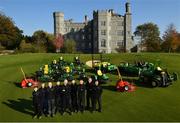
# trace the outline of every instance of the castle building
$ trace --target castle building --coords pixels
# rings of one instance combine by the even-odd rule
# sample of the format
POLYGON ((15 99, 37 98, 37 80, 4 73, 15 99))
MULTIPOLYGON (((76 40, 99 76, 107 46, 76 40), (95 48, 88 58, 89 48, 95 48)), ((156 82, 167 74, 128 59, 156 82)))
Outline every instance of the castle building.
POLYGON ((125 3, 126 11, 124 15, 122 15, 115 13, 113 9, 107 10, 101 10, 93 11, 93 19, 89 21, 87 15, 85 15, 84 22, 82 23, 74 23, 72 19, 68 20, 64 20, 64 13, 60 12, 55 12, 53 13, 54 21, 54 33, 56 37, 59 33, 63 35, 65 39, 72 39, 76 41, 77 50, 86 53, 109 53, 126 52, 130 52, 131 48, 133 47, 132 32, 132 21, 131 8, 130 3, 125 3))

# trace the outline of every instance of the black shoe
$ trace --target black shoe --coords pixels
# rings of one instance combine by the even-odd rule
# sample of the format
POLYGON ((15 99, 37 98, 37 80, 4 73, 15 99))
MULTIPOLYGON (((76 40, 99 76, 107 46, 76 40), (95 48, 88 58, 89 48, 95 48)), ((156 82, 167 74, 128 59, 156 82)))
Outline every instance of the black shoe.
POLYGON ((101 109, 98 109, 98 112, 102 112, 101 109))

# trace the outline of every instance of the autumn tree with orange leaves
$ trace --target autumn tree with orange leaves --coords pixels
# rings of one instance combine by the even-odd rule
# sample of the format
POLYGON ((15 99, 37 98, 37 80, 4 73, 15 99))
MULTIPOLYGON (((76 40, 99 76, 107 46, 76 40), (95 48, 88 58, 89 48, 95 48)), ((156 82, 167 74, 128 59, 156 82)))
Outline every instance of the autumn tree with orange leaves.
POLYGON ((167 29, 164 33, 163 38, 163 42, 161 46, 162 50, 166 52, 176 52, 180 47, 180 35, 177 31, 174 25, 172 24, 170 24, 167 29))

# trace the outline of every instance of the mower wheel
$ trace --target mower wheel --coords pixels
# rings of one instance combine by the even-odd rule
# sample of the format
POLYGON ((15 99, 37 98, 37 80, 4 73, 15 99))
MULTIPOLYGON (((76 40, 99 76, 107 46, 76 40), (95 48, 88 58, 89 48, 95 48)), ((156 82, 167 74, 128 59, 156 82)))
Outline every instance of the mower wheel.
POLYGON ((27 84, 28 87, 31 87, 32 85, 31 81, 30 83, 29 81, 27 84))
POLYGON ((124 86, 124 90, 127 91, 129 90, 129 86, 125 85, 127 86, 124 86))

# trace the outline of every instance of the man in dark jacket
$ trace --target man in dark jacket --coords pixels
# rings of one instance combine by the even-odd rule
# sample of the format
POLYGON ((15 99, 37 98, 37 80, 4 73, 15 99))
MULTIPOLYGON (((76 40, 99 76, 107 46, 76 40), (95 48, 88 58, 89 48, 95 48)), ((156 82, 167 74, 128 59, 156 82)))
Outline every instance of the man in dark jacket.
POLYGON ((47 92, 48 106, 48 116, 52 115, 51 116, 52 118, 55 114, 55 90, 51 82, 48 83, 47 92))
POLYGON ((96 105, 98 102, 98 112, 101 112, 102 110, 102 103, 101 98, 102 92, 102 88, 103 87, 99 86, 99 82, 97 81, 95 81, 95 84, 92 90, 93 104, 93 111, 96 111, 96 105))
POLYGON ((33 93, 32 92, 33 100, 34 114, 33 118, 37 118, 37 116, 40 120, 41 118, 41 114, 42 116, 41 111, 41 102, 40 98, 41 100, 41 95, 38 89, 38 87, 35 87, 33 93))
POLYGON ((42 82, 41 87, 39 90, 41 97, 40 101, 41 103, 41 114, 44 114, 46 116, 48 112, 48 101, 46 97, 47 95, 47 91, 45 85, 45 83, 43 83, 42 82))
POLYGON ((71 111, 72 111, 71 106, 71 94, 70 96, 71 92, 70 87, 68 84, 68 79, 67 81, 65 78, 64 83, 61 89, 62 101, 62 110, 61 114, 64 115, 65 112, 67 112, 71 115, 72 114, 71 111))
POLYGON ((87 93, 86 96, 87 105, 87 109, 90 110, 92 106, 92 89, 94 84, 92 78, 90 77, 89 76, 88 81, 86 84, 87 93), (91 102, 91 107, 90 105, 91 102))
POLYGON ((55 88, 55 101, 56 111, 54 112, 61 112, 61 107, 62 103, 60 102, 62 102, 61 95, 61 87, 60 82, 57 82, 55 88))
POLYGON ((77 88, 78 98, 78 110, 82 112, 80 113, 83 113, 85 109, 85 88, 84 81, 82 80, 80 80, 80 82, 77 88))
POLYGON ((72 80, 71 85, 70 83, 71 91, 71 96, 72 110, 74 112, 78 112, 77 98, 77 85, 75 81, 76 80, 72 80))

